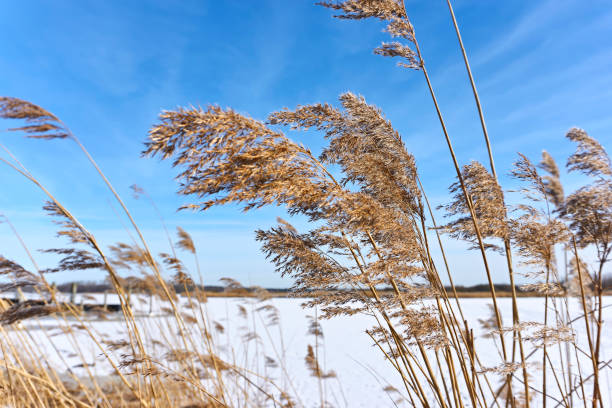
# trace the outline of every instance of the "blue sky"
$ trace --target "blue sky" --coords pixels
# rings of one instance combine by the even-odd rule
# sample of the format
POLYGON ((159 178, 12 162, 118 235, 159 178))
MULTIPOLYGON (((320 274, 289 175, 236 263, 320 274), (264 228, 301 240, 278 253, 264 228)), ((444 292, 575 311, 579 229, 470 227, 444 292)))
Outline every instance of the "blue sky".
MULTIPOLYGON (((129 186, 135 183, 149 191, 172 230, 177 224, 190 231, 196 240, 206 281, 215 285, 220 277, 231 276, 245 283, 276 287, 287 286, 260 253, 252 231, 272 225, 283 210, 275 207, 243 215, 236 207, 217 208, 204 213, 175 212, 184 199, 175 196, 174 171, 166 163, 139 157, 147 132, 161 110, 192 104, 229 106, 259 119, 280 108, 325 101, 335 103, 338 95, 348 90, 364 95, 369 102, 380 106, 403 136, 409 150, 415 154, 425 187, 434 206, 445 202, 454 171, 421 73, 395 67, 395 61, 372 55, 372 49, 387 38, 377 22, 349 22, 332 19, 330 11, 313 5, 311 1, 115 1, 94 2, 28 0, 4 3, 0 19, 0 94, 31 100, 56 114, 78 135, 127 202, 155 252, 169 251, 156 213, 145 201, 132 199, 129 186)), ((509 189, 515 185, 507 176, 518 150, 536 160, 544 148, 562 164, 574 148, 563 136, 571 126, 581 126, 610 149, 612 128, 612 12, 607 1, 590 0, 514 1, 456 0, 455 9, 482 100, 502 185, 509 189)), ((406 1, 409 13, 461 163, 474 159, 486 162, 477 115, 445 1, 406 1)), ((82 155, 70 141, 21 140, 17 135, 2 133, 2 142, 105 244, 129 240, 114 202, 82 155)), ((54 226, 41 210, 43 195, 4 165, 0 169, 0 211, 8 216, 33 250, 63 245, 54 238, 54 226)), ((476 254, 466 253, 462 244, 448 243, 455 281, 464 284, 482 283, 485 278, 476 254)), ((8 228, 0 224, 0 253, 29 267, 25 255, 8 228)), ((60 272, 55 280, 100 280, 104 273, 90 272, 77 275, 60 272)), ((317 151, 322 147, 322 138, 309 133, 290 135, 317 151)), ((494 279, 503 283, 506 273, 502 260, 494 259, 494 279)), ((581 179, 566 176, 567 189, 577 186, 581 179)), ((37 253, 40 262, 50 266, 52 259, 37 253)))

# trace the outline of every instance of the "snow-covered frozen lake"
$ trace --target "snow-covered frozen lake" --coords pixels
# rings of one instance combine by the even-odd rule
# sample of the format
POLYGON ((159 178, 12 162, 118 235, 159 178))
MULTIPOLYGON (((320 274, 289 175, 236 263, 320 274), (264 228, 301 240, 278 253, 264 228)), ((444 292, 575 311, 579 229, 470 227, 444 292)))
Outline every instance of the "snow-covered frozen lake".
MULTIPOLYGON (((381 353, 364 330, 373 326, 373 319, 367 316, 340 317, 321 321, 323 336, 317 339, 308 333, 309 316, 314 316, 315 310, 301 308, 302 299, 274 298, 263 301, 251 298, 209 298, 205 309, 219 355, 227 361, 248 369, 256 374, 274 379, 278 386, 299 397, 298 404, 306 407, 319 406, 319 386, 332 407, 380 407, 393 406, 399 395, 382 389, 390 385, 401 391, 401 380, 391 365, 383 359, 381 353), (337 376, 321 381, 311 376, 305 364, 305 358, 308 345, 315 346, 315 339, 318 345, 318 355, 324 371, 333 371, 337 376), (273 324, 270 314, 274 310, 278 317, 277 323, 273 324), (266 364, 265 356, 270 358, 266 364)), ((52 318, 25 321, 22 326, 28 329, 29 335, 38 342, 47 359, 57 365, 59 371, 70 369, 78 374, 82 361, 74 352, 74 341, 58 327, 65 323, 52 318)), ((137 320, 152 348, 152 353, 161 357, 169 351, 161 344, 176 343, 176 338, 167 338, 176 334, 176 326, 172 318, 164 314, 164 306, 156 303, 150 305, 148 297, 133 295, 132 301, 138 314, 137 320)), ((489 298, 466 298, 461 300, 463 311, 475 332, 476 348, 484 366, 498 362, 498 352, 477 321, 490 317, 489 298)), ((94 343, 82 329, 76 338, 91 372, 97 375, 106 375, 112 371, 94 343)), ((125 329, 119 314, 108 319, 88 321, 93 330, 106 340, 116 341, 125 338, 125 329)), ((543 322, 543 298, 520 298, 518 303, 521 321, 543 322)), ((601 361, 612 359, 612 339, 609 322, 612 318, 612 297, 606 297, 604 301, 605 309, 601 361)), ((611 406, 612 370, 606 369, 601 380, 604 406, 611 406)), ((529 372, 535 379, 540 377, 541 353, 535 352, 529 358, 529 372)), ((499 301, 505 326, 511 325, 511 299, 502 297, 499 301)), ((587 350, 584 322, 580 320, 573 327, 580 344, 587 350)), ((577 301, 571 299, 570 310, 573 317, 580 315, 581 309, 577 301)), ((181 304, 186 314, 198 318, 183 298, 181 304)), ((96 300, 100 302, 102 294, 83 298, 84 302, 96 300)), ((554 376, 549 376, 549 389, 556 388, 554 376)), ((550 352, 553 363, 558 352, 550 352)), ((122 350, 114 350, 117 360, 122 350)), ((197 334, 194 327, 194 339, 202 339, 197 334)), ((531 352, 532 346, 528 344, 526 352, 531 352)), ((409 406, 398 401, 397 406, 409 406)), ((536 398, 536 407, 542 399, 536 398)), ((76 327, 78 322, 68 321, 76 327)), ((589 367, 585 359, 584 367, 589 367)))

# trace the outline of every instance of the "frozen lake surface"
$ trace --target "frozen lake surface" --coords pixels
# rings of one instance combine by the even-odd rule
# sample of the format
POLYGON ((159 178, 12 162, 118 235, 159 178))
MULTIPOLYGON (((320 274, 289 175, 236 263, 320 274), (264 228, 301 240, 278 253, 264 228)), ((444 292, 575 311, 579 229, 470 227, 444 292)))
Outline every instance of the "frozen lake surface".
MULTIPOLYGON (((301 308, 302 299, 274 298, 263 301, 251 298, 209 298, 205 308, 217 352, 224 360, 249 369, 252 373, 273 379, 278 386, 299 397, 298 404, 307 407, 319 406, 321 392, 333 407, 379 407, 408 405, 398 400, 399 394, 382 390, 390 385, 402 391, 402 383, 392 366, 386 362, 365 331, 373 325, 373 318, 366 316, 339 317, 320 321, 324 336, 317 338, 308 334, 309 316, 315 316, 315 310, 301 308), (304 363, 308 345, 314 346, 318 343, 317 352, 324 372, 333 371, 336 376, 320 381, 312 376, 304 363), (272 311, 279 318, 275 324, 271 318, 272 311)), ((63 323, 53 317, 23 322, 23 326, 38 344, 48 360, 57 365, 58 371, 67 370, 84 374, 81 359, 74 351, 74 342, 60 327, 63 323), (54 334, 49 338, 44 332, 54 334)), ((162 361, 169 350, 163 344, 173 344, 180 348, 176 324, 167 313, 167 306, 158 302, 150 304, 148 297, 133 295, 132 299, 138 322, 150 347, 150 352, 162 361)), ((490 317, 490 300, 483 298, 461 298, 463 311, 475 333, 476 348, 484 366, 495 365, 499 360, 498 351, 477 321, 490 317)), ((84 331, 80 330, 76 340, 91 371, 96 375, 107 375, 113 371, 96 345, 84 331)), ((127 337, 120 315, 111 315, 109 320, 88 320, 90 327, 107 341, 118 341, 127 337)), ((518 303, 521 321, 543 322, 543 298, 520 298, 518 303)), ((612 297, 605 297, 604 324, 601 361, 612 359, 612 339, 609 322, 612 318, 612 297)), ((529 358, 529 372, 535 380, 534 385, 538 390, 541 386, 541 353, 536 351, 529 358)), ((612 370, 606 369, 601 380, 604 406, 611 406, 612 370)), ((500 298, 499 302, 505 327, 511 324, 511 298, 500 298)), ((581 346, 588 351, 584 323, 581 319, 573 327, 581 346)), ((186 315, 199 318, 184 298, 180 302, 186 315)), ((570 310, 573 317, 579 316, 582 311, 577 301, 571 299, 570 310)), ((202 338, 193 324, 193 336, 204 353, 202 338)), ((101 301, 103 295, 84 296, 81 301, 101 301)), ((553 376, 549 374, 549 389, 556 389, 553 376)), ((550 353, 553 364, 559 353, 556 349, 550 353)), ((491 374, 492 384, 498 384, 498 375, 491 374)), ((120 360, 121 350, 110 351, 120 360)), ((529 353, 535 348, 528 343, 525 351, 529 353)), ((270 385, 261 380, 261 386, 270 390, 270 385)), ((78 322, 71 320, 68 322, 78 328, 78 322)), ((541 403, 541 398, 536 398, 534 407, 541 403)), ((583 360, 583 367, 588 368, 589 361, 583 360)))

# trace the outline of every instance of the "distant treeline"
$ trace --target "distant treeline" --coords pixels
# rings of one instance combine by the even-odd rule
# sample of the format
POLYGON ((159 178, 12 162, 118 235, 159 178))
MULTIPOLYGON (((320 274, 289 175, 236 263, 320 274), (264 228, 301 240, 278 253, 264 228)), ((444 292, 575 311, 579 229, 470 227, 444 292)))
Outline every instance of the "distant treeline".
MULTIPOLYGON (((114 290, 111 284, 106 282, 90 281, 75 281, 58 284, 55 284, 55 288, 61 292, 71 292, 76 289, 76 293, 96 293, 113 292, 114 290), (72 287, 76 284, 76 288, 72 287)), ((262 288, 242 288, 238 290, 235 288, 229 288, 219 285, 205 286, 197 285, 200 289, 207 292, 218 293, 229 291, 235 292, 241 290, 248 293, 255 292, 262 288)), ((138 285, 133 287, 126 285, 128 290, 134 293, 148 293, 149 290, 138 285)), ((168 283, 168 286, 173 287, 177 293, 181 293, 185 292, 185 285, 176 283, 168 283)), ((290 289, 274 288, 265 288, 265 290, 271 293, 289 293, 290 289)), ((36 291, 34 287, 30 286, 21 287, 23 292, 31 293, 36 291)), ((191 291, 195 290, 196 285, 186 285, 187 290, 191 291)))
MULTIPOLYGON (((60 292, 71 292, 75 289, 77 293, 100 293, 113 291, 112 285, 106 282, 86 281, 75 281, 55 285, 60 292), (75 283, 76 288, 72 288, 75 283)), ((250 287, 238 288, 218 285, 203 286, 197 285, 200 289, 210 293, 215 293, 232 292, 230 293, 242 292, 250 294, 261 290, 263 288, 255 287, 250 287)), ((456 286, 455 288, 458 293, 468 293, 489 292, 489 284, 478 284, 470 286, 456 286)), ((291 292, 289 288, 265 288, 265 291, 274 294, 287 294, 291 292)), ((508 284, 494 284, 496 292, 511 292, 511 285, 508 284)), ((169 286, 173 286, 176 293, 185 293, 185 284, 169 283, 169 286)), ((605 290, 612 290, 612 276, 604 277, 603 284, 605 290)), ((129 288, 131 292, 138 293, 148 293, 148 289, 136 286, 132 288, 129 288)), ((516 285, 516 291, 520 293, 531 293, 516 285)), ((21 289, 25 292, 33 292, 36 290, 32 287, 25 287, 21 289)), ((195 290, 196 285, 187 285, 187 290, 191 291, 195 290)), ((452 287, 446 286, 447 291, 452 292, 452 287)), ((390 290, 392 288, 382 288, 381 291, 390 290)))

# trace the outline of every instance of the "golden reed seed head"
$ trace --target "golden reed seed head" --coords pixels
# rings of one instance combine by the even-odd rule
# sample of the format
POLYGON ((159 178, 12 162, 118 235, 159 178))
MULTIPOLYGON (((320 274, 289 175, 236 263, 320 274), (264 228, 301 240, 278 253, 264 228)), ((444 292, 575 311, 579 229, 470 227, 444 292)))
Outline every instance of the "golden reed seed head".
POLYGON ((610 158, 601 144, 596 140, 587 134, 584 130, 577 128, 573 128, 567 133, 566 137, 577 144, 577 150, 568 158, 567 165, 569 171, 579 171, 591 176, 598 177, 612 177, 612 168, 610 158))
POLYGON ((179 226, 177 229, 177 234, 179 239, 177 242, 177 247, 184 250, 195 254, 196 250, 195 245, 191 236, 189 233, 179 226))
MULTIPOLYGON (((342 309, 351 314, 343 295, 326 296, 342 288, 351 288, 369 284, 389 284, 389 275, 396 278, 401 289, 413 286, 403 280, 425 276, 420 263, 425 251, 417 239, 413 218, 422 214, 421 196, 414 157, 407 152, 399 134, 378 108, 367 103, 363 97, 347 93, 340 96, 341 110, 326 104, 300 106, 295 110, 284 109, 269 116, 267 125, 282 125, 294 130, 314 128, 324 133, 330 143, 317 160, 308 149, 289 140, 284 134, 248 117, 212 106, 205 110, 193 108, 161 113, 161 123, 152 128, 144 155, 160 154, 164 158, 173 158, 175 166, 180 167, 181 194, 209 200, 187 207, 205 209, 213 205, 235 202, 245 203, 245 210, 270 204, 285 205, 290 214, 303 214, 322 226, 302 235, 286 221, 279 219, 279 226, 268 231, 257 231, 257 239, 263 243, 263 250, 276 265, 279 272, 295 277, 294 290, 300 293, 315 291, 325 293, 316 299, 329 307, 330 314, 338 314, 342 309), (338 181, 326 168, 327 164, 339 165, 343 177, 338 181), (354 256, 363 257, 364 262, 351 266, 354 256)), ((362 297, 353 293, 353 299, 362 297)))
POLYGON ((15 119, 24 121, 29 125, 8 129, 11 131, 24 132, 29 138, 48 139, 67 138, 70 133, 56 116, 41 107, 21 99, 10 97, 0 97, 0 118, 7 119, 15 119))
MULTIPOLYGON (((486 169, 482 164, 474 160, 470 164, 463 166, 462 175, 468 195, 471 200, 482 238, 493 238, 504 239, 509 237, 509 231, 506 219, 506 210, 503 191, 496 180, 486 169)), ((469 209, 460 182, 458 181, 449 186, 449 190, 453 196, 453 200, 448 204, 438 207, 446 210, 445 217, 454 219, 440 228, 452 237, 472 242, 472 248, 477 248, 476 235, 469 209)), ((484 247, 499 250, 499 246, 488 241, 484 247)))
POLYGON ((546 193, 551 201, 555 206, 556 208, 560 208, 563 204, 564 200, 564 192, 562 184, 560 180, 560 174, 558 166, 552 156, 544 150, 542 153, 542 159, 539 165, 539 167, 549 174, 542 176, 542 178, 546 193))
POLYGON ((408 44, 396 41, 387 43, 383 42, 380 46, 374 49, 375 54, 387 57, 399 57, 403 60, 397 66, 418 70, 422 69, 422 62, 418 55, 414 52, 409 44, 415 45, 414 29, 407 15, 402 1, 398 0, 348 0, 339 2, 332 2, 324 1, 316 4, 342 12, 334 17, 342 19, 359 20, 369 18, 373 18, 381 20, 387 23, 385 30, 392 38, 400 38, 406 41, 408 44))

